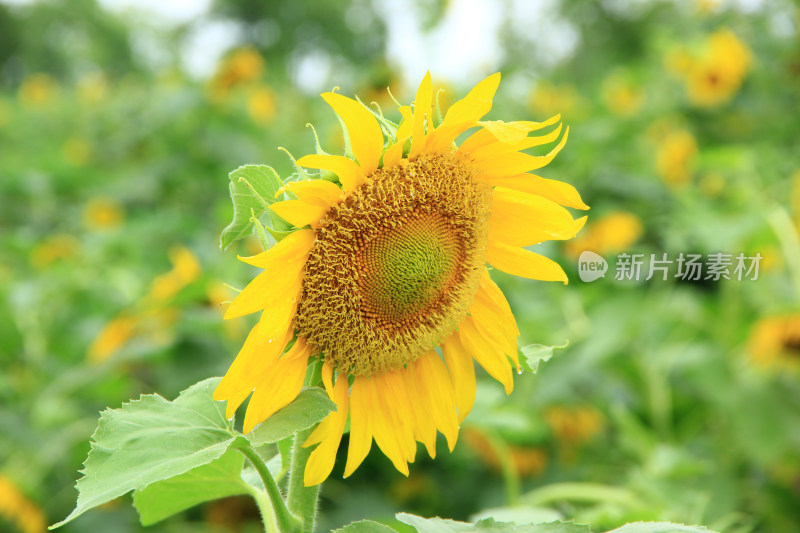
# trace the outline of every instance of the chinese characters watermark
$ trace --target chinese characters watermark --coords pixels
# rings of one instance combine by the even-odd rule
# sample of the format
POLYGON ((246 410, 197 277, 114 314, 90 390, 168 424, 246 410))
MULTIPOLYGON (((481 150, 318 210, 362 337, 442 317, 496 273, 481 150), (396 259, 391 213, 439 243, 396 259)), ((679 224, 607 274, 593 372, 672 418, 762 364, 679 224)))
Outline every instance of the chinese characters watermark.
MULTIPOLYGON (((621 253, 617 255, 614 267, 614 279, 618 281, 635 281, 657 279, 665 281, 671 278, 689 281, 708 281, 717 282, 721 280, 757 280, 759 275, 759 267, 762 257, 760 253, 750 256, 740 253, 711 253, 706 255, 680 252, 676 257, 671 257, 665 252, 648 254, 640 253, 621 253)), ((600 255, 590 251, 585 251, 580 254, 578 268, 580 279, 585 282, 591 282, 605 275, 609 268, 608 262, 600 255)))

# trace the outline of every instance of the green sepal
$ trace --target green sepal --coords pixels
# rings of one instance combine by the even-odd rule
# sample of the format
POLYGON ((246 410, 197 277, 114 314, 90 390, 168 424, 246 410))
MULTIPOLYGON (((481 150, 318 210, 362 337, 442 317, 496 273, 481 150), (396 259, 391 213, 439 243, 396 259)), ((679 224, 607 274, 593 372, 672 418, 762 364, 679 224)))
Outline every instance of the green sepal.
POLYGON ((277 173, 272 167, 265 165, 244 165, 229 173, 229 189, 234 211, 232 222, 220 233, 220 248, 224 250, 232 243, 250 234, 253 229, 252 218, 260 218, 271 204, 275 202, 275 195, 283 184, 277 173))
POLYGON ((316 387, 304 388, 294 401, 271 416, 265 421, 255 427, 247 436, 251 444, 256 447, 281 441, 294 434, 310 427, 320 422, 332 411, 336 411, 336 404, 330 400, 324 390, 316 387))

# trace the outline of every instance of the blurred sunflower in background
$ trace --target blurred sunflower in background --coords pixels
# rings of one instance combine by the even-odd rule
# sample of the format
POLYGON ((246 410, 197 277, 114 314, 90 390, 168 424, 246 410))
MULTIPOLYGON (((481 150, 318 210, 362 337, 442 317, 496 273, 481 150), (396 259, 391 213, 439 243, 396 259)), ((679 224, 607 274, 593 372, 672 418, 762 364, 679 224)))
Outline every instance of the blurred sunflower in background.
POLYGON ((674 51, 668 58, 668 64, 673 71, 683 78, 689 99, 693 105, 704 107, 713 107, 726 103, 736 94, 750 69, 752 56, 747 46, 730 29, 720 29, 709 36, 703 46, 704 54, 694 56, 682 49, 674 51))
POLYGON ((319 153, 299 158, 297 166, 322 170, 319 178, 290 182, 279 191, 297 198, 273 203, 271 209, 297 229, 262 254, 241 259, 264 270, 232 301, 226 319, 264 311, 214 395, 215 400, 226 400, 229 418, 252 392, 243 424, 245 433, 296 398, 302 387, 309 357, 323 358, 322 381, 338 410, 325 418, 304 444, 315 446, 305 470, 305 485, 317 485, 329 476, 349 415, 351 436, 344 476, 350 476, 368 454, 373 439, 398 470, 407 475, 419 440, 434 458, 437 430, 444 434, 452 451, 460 425, 473 406, 476 388, 473 358, 510 393, 513 387, 513 367, 519 368, 516 323, 504 295, 491 279, 485 263, 510 274, 537 280, 568 282, 558 263, 524 248, 544 241, 572 239, 585 223, 586 217, 575 220, 565 207, 588 209, 573 186, 527 173, 549 164, 565 145, 568 134, 557 115, 543 122, 480 121, 489 110, 500 81, 500 73, 487 77, 442 116, 433 102, 433 85, 429 74, 421 81, 413 107, 400 106, 401 122, 396 126, 357 101, 332 92, 321 95, 342 120, 353 158, 319 153), (559 141, 547 155, 528 155, 523 150, 559 141), (480 127, 458 147, 453 144, 458 136, 474 127, 480 127), (549 133, 529 137, 529 133, 550 127, 549 133))
POLYGON ((766 368, 776 368, 797 369, 800 365, 800 314, 791 314, 780 316, 767 317, 758 321, 752 329, 749 339, 749 353, 754 363, 766 368))

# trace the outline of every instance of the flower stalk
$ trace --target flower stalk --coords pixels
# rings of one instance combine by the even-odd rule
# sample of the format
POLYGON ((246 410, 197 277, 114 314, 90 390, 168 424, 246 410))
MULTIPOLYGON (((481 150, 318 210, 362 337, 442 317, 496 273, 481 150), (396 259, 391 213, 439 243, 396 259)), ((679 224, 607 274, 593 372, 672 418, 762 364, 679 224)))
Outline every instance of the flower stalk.
MULTIPOLYGON (((277 523, 279 533, 298 533, 306 530, 301 530, 301 521, 291 514, 284 500, 276 483, 263 460, 254 449, 249 446, 244 446, 237 449, 251 462, 258 473, 264 484, 271 508, 271 512, 274 516, 277 523)), ((262 520, 264 524, 266 533, 271 533, 269 524, 270 520, 270 516, 265 516, 265 509, 262 508, 263 502, 256 499, 262 513, 262 520)))

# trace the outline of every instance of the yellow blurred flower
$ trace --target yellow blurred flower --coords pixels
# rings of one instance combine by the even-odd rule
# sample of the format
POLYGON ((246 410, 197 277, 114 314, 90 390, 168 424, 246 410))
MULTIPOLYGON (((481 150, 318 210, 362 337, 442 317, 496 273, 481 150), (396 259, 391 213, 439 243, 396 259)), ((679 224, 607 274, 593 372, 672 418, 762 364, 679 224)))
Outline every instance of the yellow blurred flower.
POLYGON ((699 180, 699 189, 704 196, 711 198, 715 198, 719 196, 725 188, 726 182, 725 178, 719 172, 708 172, 699 180))
POLYGON ((264 85, 258 87, 251 91, 247 101, 247 107, 249 115, 254 122, 259 123, 267 123, 275 116, 276 110, 275 94, 268 86, 264 85))
POLYGON ((184 287, 197 279, 201 272, 201 268, 197 259, 191 251, 182 246, 174 246, 169 250, 169 255, 173 268, 170 272, 156 277, 151 284, 150 289, 145 299, 147 301, 159 302, 163 303, 171 299, 184 287))
POLYGON ((58 85, 55 79, 48 74, 38 73, 26 77, 21 84, 18 90, 18 97, 21 104, 26 107, 33 108, 42 107, 54 98, 58 92, 58 85))
POLYGON ((32 501, 25 496, 17 487, 13 481, 4 476, 0 475, 0 516, 8 522, 16 525, 18 531, 22 533, 45 533, 47 524, 45 515, 42 510, 32 501))
POLYGON ((87 140, 81 137, 74 136, 69 138, 63 143, 61 148, 62 156, 67 163, 74 166, 82 166, 86 164, 90 158, 92 149, 91 146, 87 140))
POLYGON ((559 109, 562 115, 566 115, 575 110, 579 103, 579 95, 577 90, 573 86, 564 84, 560 85, 555 85, 544 82, 539 82, 531 94, 529 104, 532 111, 548 115, 551 114, 553 109, 559 109))
POLYGON ((756 322, 750 334, 748 342, 748 351, 753 362, 762 367, 777 369, 797 369, 800 364, 800 314, 787 314, 789 315, 776 316, 763 318, 756 322))
POLYGON ((261 77, 264 71, 264 60, 257 50, 250 48, 244 48, 235 51, 224 59, 218 67, 217 71, 210 81, 210 87, 213 97, 224 97, 231 88, 256 81, 261 77))
MULTIPOLYGON (((501 447, 506 450, 507 458, 517 475, 524 477, 535 476, 543 472, 547 464, 547 452, 540 447, 505 444, 501 447)), ((464 437, 467 444, 485 464, 494 470, 500 472, 503 468, 500 454, 504 453, 491 438, 478 428, 471 427, 464 431, 464 437)))
POLYGON ((80 245, 79 241, 71 235, 65 234, 55 234, 45 238, 34 247, 31 252, 31 262, 35 268, 44 268, 48 267, 58 260, 69 259, 77 255, 80 245))
POLYGON ((169 305, 174 296, 182 289, 196 280, 201 274, 200 264, 192 252, 183 246, 173 246, 169 252, 172 270, 155 278, 152 282, 146 295, 133 310, 124 310, 106 325, 90 345, 87 355, 89 361, 97 363, 104 361, 113 355, 134 337, 146 334, 151 341, 161 342, 172 337, 170 328, 178 318, 178 310, 169 305))
POLYGON ((76 86, 77 95, 80 102, 86 106, 98 103, 107 96, 109 88, 109 84, 105 75, 101 72, 94 71, 83 75, 79 79, 76 86))
POLYGON ((601 432, 604 424, 604 418, 601 412, 590 406, 567 407, 555 406, 548 409, 545 414, 545 418, 553 433, 557 439, 565 443, 579 445, 585 443, 601 432))
POLYGON ((641 107, 644 101, 644 93, 640 86, 635 85, 623 71, 615 71, 604 80, 602 86, 602 97, 606 106, 612 113, 622 116, 629 116, 635 114, 641 107))
POLYGON ((680 186, 685 184, 691 179, 698 151, 696 140, 688 130, 676 129, 667 134, 658 144, 656 159, 657 172, 666 183, 673 186, 680 186))
POLYGON ((601 254, 620 252, 629 249, 643 233, 643 225, 639 218, 631 213, 623 212, 613 212, 588 225, 574 240, 566 242, 565 249, 566 253, 574 257, 579 256, 581 252, 588 250, 601 254))
POLYGON ((683 74, 687 89, 689 100, 697 106, 712 107, 720 105, 730 100, 740 87, 751 66, 751 52, 743 42, 731 31, 727 29, 722 29, 712 34, 704 45, 705 53, 701 56, 692 58, 683 74))
POLYGON ((696 6, 699 12, 704 15, 709 14, 719 9, 722 3, 722 0, 696 0, 696 6))
POLYGON ((125 345, 134 335, 139 321, 136 317, 120 315, 109 322, 100 332, 90 345, 88 351, 87 357, 90 362, 97 363, 104 361, 125 345))
MULTIPOLYGON (((782 251, 777 246, 773 245, 764 245, 759 251, 762 257, 759 267, 760 272, 766 273, 780 269, 784 264, 782 251)), ((753 256, 755 253, 749 255, 753 256)))
POLYGON ((104 197, 95 197, 88 201, 83 210, 83 220, 86 227, 93 230, 98 230, 118 227, 124 218, 124 211, 120 204, 112 198, 104 197))
POLYGON ((601 412, 590 406, 567 407, 555 406, 548 409, 545 413, 545 419, 559 445, 559 449, 562 459, 569 461, 574 460, 578 449, 601 432, 605 423, 605 419, 601 412))

